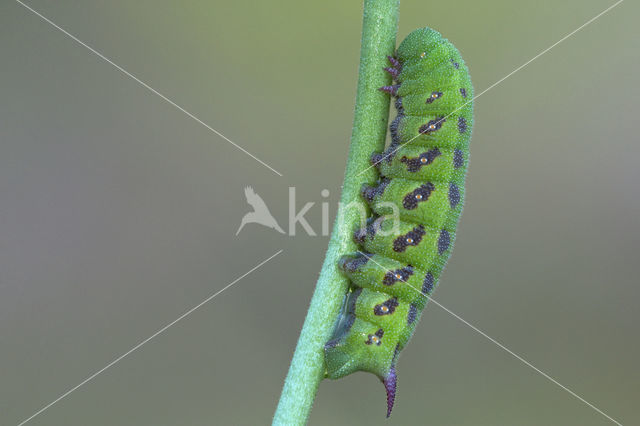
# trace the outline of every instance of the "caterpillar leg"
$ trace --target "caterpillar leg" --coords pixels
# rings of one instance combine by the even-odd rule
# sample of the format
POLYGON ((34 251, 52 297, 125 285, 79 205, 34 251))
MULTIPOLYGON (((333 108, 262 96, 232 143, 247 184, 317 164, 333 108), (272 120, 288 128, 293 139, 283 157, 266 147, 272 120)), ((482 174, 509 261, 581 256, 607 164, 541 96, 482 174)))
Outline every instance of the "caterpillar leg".
POLYGON ((379 89, 380 90, 384 92, 386 92, 394 96, 397 96, 397 92, 400 86, 401 85, 392 85, 390 86, 384 86, 379 89))

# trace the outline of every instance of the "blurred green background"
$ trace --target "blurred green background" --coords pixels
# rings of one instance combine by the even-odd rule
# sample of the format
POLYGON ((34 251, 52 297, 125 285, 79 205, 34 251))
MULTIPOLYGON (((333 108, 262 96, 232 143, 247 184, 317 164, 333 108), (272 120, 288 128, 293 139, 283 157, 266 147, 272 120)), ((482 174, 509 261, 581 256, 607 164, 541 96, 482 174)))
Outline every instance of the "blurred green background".
MULTIPOLYGON (((284 174, 277 176, 12 0, 0 4, 0 425, 15 425, 277 251, 282 254, 31 421, 31 425, 262 425, 270 422, 326 249, 327 236, 309 237, 300 227, 295 238, 252 224, 235 236, 241 217, 249 210, 242 188, 252 184, 284 228, 288 220, 288 186, 297 187, 298 207, 309 200, 316 203, 306 218, 320 232, 322 189, 329 189, 332 216, 338 201, 352 123, 361 27, 361 2, 333 1, 220 2, 163 0, 61 1, 30 0, 28 4, 284 174)), ((638 132, 639 67, 638 4, 628 0, 478 99, 466 203, 454 254, 436 295, 438 301, 622 423, 640 424, 639 318, 640 180, 638 132)), ((606 425, 612 423, 435 305, 429 305, 415 336, 399 362, 399 393, 393 417, 385 421, 384 388, 373 375, 361 374, 321 383, 310 425, 606 425)), ((401 5, 399 40, 416 27, 431 25, 456 44, 470 68, 477 94, 612 4, 608 1, 403 1, 401 5)))

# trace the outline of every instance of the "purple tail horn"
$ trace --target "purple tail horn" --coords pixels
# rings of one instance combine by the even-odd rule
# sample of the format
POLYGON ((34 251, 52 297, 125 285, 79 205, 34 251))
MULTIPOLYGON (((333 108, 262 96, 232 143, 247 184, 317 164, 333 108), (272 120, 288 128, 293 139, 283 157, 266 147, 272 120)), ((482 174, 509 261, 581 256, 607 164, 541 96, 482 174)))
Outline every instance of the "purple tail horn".
POLYGON ((386 417, 389 418, 393 408, 395 400, 397 384, 397 377, 395 367, 392 367, 389 373, 388 377, 383 380, 383 383, 385 387, 387 395, 387 413, 386 417))

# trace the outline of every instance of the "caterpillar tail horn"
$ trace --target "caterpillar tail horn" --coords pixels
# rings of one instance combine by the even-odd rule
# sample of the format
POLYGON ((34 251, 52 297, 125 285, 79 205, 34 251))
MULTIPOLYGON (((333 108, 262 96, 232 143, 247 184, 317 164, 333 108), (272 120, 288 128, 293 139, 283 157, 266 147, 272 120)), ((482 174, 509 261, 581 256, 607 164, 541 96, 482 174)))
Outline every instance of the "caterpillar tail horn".
POLYGON ((387 398, 387 413, 386 417, 389 418, 391 414, 394 405, 396 393, 397 383, 397 377, 395 369, 395 366, 392 366, 387 377, 382 380, 386 390, 387 398))

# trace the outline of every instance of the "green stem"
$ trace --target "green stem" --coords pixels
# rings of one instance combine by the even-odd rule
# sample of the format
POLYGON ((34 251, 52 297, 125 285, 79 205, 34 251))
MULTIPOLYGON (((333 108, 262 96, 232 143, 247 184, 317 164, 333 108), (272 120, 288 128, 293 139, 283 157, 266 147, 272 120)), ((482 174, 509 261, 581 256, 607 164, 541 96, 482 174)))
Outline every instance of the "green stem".
POLYGON ((371 154, 384 148, 389 111, 389 96, 377 89, 391 83, 390 77, 382 69, 388 65, 387 55, 392 55, 395 49, 399 4, 399 0, 364 0, 362 38, 354 123, 341 200, 325 259, 297 345, 274 418, 273 425, 304 425, 308 418, 320 382, 325 374, 323 347, 330 337, 333 327, 349 285, 348 279, 336 268, 341 255, 354 252, 358 249, 352 239, 353 232, 362 219, 359 209, 347 207, 351 203, 360 203, 360 189, 363 183, 373 183, 377 178, 377 172, 369 163, 371 154))

